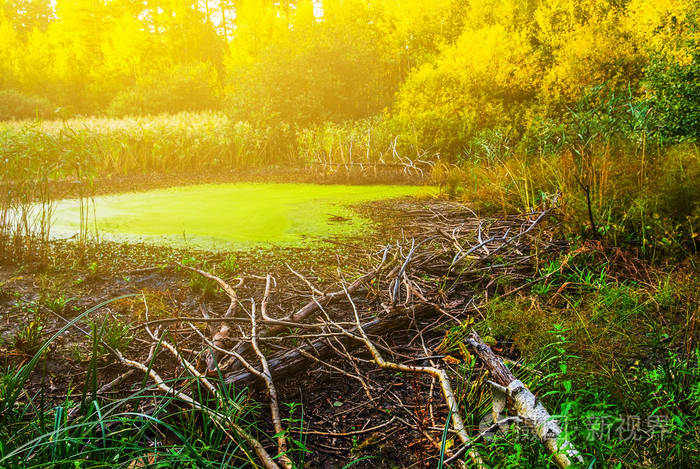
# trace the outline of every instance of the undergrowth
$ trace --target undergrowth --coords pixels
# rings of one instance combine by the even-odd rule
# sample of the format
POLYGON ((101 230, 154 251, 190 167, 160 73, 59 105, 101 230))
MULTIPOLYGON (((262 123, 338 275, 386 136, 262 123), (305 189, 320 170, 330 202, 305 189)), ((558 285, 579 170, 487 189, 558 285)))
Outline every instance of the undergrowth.
MULTIPOLYGON (((270 438, 259 417, 260 406, 250 398, 247 391, 237 391, 219 382, 226 399, 220 401, 208 399, 204 388, 186 376, 167 379, 166 384, 178 389, 183 386, 201 402, 207 403, 198 410, 176 396, 164 395, 153 385, 144 380, 136 384, 126 396, 114 399, 97 397, 98 357, 105 352, 99 344, 102 340, 110 346, 128 346, 122 325, 106 320, 92 323, 92 350, 85 381, 73 383, 65 399, 53 403, 43 391, 24 392, 29 378, 53 342, 77 322, 111 301, 89 309, 72 320, 42 344, 29 361, 21 365, 4 368, 0 373, 0 468, 60 468, 117 466, 122 467, 205 467, 228 468, 256 465, 255 455, 242 438, 221 423, 221 419, 233 422, 260 439, 270 438)), ((287 419, 298 432, 289 436, 294 445, 293 454, 302 458, 305 452, 303 426, 296 410, 292 408, 287 419)), ((153 360, 146 365, 153 367, 153 360)))
MULTIPOLYGON (((588 245, 543 265, 526 294, 492 301, 484 312, 486 318, 475 326, 484 337, 491 337, 496 351, 517 361, 510 365, 516 375, 533 390, 562 425, 566 435, 584 455, 585 467, 697 467, 700 462, 698 443, 700 439, 700 346, 697 327, 699 286, 693 261, 675 268, 652 268, 638 259, 622 258, 619 251, 611 253, 588 245)), ((513 429, 494 435, 481 447, 495 467, 551 467, 550 458, 536 439, 520 430, 513 429)), ((466 416, 472 414, 475 427, 489 418, 489 399, 474 384, 463 395, 466 416)), ((464 371, 466 380, 475 361, 466 355, 464 371)))

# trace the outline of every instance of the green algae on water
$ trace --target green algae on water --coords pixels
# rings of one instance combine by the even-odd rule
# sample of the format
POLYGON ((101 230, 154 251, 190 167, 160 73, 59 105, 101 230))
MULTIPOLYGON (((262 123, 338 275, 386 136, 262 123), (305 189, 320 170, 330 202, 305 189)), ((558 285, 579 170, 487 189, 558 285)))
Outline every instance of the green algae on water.
MULTIPOLYGON (((350 205, 367 201, 429 194, 431 189, 417 186, 284 184, 233 183, 229 184, 206 184, 96 197, 90 211, 92 233, 103 239, 128 242, 144 242, 218 250, 268 245, 299 246, 321 241, 325 238, 351 235, 359 232, 366 227, 367 221, 350 209, 350 205)), ((52 233, 55 238, 70 237, 79 231, 79 204, 77 200, 64 200, 57 204, 53 215, 52 233)))

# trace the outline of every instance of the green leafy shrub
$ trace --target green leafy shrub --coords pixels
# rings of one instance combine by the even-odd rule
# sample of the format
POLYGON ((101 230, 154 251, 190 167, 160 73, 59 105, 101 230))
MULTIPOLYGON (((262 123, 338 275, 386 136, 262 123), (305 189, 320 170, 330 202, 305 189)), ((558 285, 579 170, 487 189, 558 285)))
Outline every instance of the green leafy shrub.
POLYGON ((14 120, 33 119, 37 118, 42 119, 50 117, 56 108, 47 99, 37 96, 25 94, 13 89, 0 90, 0 121, 5 120, 14 120))
POLYGON ((181 65, 152 75, 137 84, 132 88, 122 92, 112 100, 107 110, 108 114, 115 116, 156 114, 169 113, 174 114, 179 112, 213 110, 220 108, 220 100, 217 89, 218 87, 216 74, 212 67, 203 63, 193 65, 181 65))
MULTIPOLYGON (((698 17, 700 10, 696 3, 694 7, 689 8, 682 23, 685 24, 684 30, 675 37, 676 46, 682 53, 671 54, 665 51, 655 53, 646 69, 645 81, 650 93, 649 101, 658 115, 661 122, 664 135, 672 139, 688 139, 697 141, 700 137, 700 42, 699 38, 700 24, 698 17)), ((673 27, 679 27, 679 22, 674 19, 673 27)))

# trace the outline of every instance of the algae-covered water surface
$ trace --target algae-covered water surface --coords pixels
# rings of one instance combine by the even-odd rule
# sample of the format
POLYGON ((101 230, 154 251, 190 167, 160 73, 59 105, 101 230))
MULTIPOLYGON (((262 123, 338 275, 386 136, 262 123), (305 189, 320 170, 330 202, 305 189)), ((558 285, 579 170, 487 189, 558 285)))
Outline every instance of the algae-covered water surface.
MULTIPOLYGON (((365 228, 368 222, 348 206, 366 201, 426 194, 430 189, 413 186, 358 186, 336 185, 235 183, 197 185, 96 197, 89 207, 89 229, 103 239, 134 242, 142 241, 215 250, 248 247, 270 244, 296 246, 319 241, 325 238, 354 234, 365 228)), ((52 233, 55 238, 71 237, 79 231, 80 209, 78 200, 59 201, 54 211, 52 233)))

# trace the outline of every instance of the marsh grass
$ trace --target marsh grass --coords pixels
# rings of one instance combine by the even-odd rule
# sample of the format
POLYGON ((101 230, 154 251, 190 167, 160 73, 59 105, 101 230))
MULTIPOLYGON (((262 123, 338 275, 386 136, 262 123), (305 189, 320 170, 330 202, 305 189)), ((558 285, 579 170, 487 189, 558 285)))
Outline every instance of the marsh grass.
MULTIPOLYGON (((182 174, 215 170, 224 168, 230 170, 279 164, 294 164, 296 156, 273 145, 276 136, 271 129, 258 127, 244 122, 232 122, 225 114, 212 112, 165 115, 120 118, 90 117, 38 122, 26 121, 0 123, 0 140, 3 144, 2 156, 22 159, 26 163, 25 154, 32 153, 41 157, 45 163, 60 165, 49 175, 54 178, 67 178, 72 176, 69 167, 76 174, 87 171, 100 178, 141 174, 182 174), (63 164, 66 159, 73 160, 71 164, 63 164)), ((294 140, 295 136, 292 132, 288 137, 294 140)))
MULTIPOLYGON (((221 426, 219 416, 223 416, 263 440, 270 437, 260 425, 258 404, 249 398, 246 390, 236 391, 223 383, 218 383, 226 399, 209 399, 197 381, 185 376, 167 380, 166 384, 190 393, 205 405, 197 410, 175 396, 164 395, 145 380, 117 399, 97 398, 98 356, 103 353, 99 345, 103 340, 111 346, 127 347, 123 331, 129 329, 106 321, 92 323, 92 347, 85 381, 70 390, 67 398, 61 402, 50 402, 43 392, 24 392, 29 378, 53 342, 67 330, 107 304, 128 298, 122 297, 101 304, 82 313, 46 340, 27 363, 16 367, 9 367, 0 371, 0 466, 9 468, 74 467, 101 467, 116 465, 120 467, 199 467, 224 468, 243 467, 256 464, 255 456, 242 439, 221 426)), ((295 454, 305 453, 302 416, 293 408, 289 414, 288 420, 297 433, 289 436, 295 443, 295 454)))
POLYGON ((6 126, 0 127, 0 186, 3 190, 0 199, 0 259, 20 260, 25 259, 46 259, 48 243, 51 231, 51 221, 57 195, 53 190, 53 182, 58 179, 69 179, 80 202, 80 243, 85 242, 91 218, 89 202, 94 192, 94 166, 90 163, 96 147, 85 137, 69 131, 61 131, 57 136, 38 132, 38 123, 16 129, 6 126))
POLYGON ((645 160, 639 159, 622 149, 609 149, 590 158, 587 191, 581 189, 579 174, 574 155, 568 151, 552 154, 527 155, 515 154, 492 163, 468 162, 434 174, 444 192, 458 196, 482 213, 529 211, 550 194, 559 193, 563 195, 558 214, 563 223, 561 232, 567 236, 598 237, 616 246, 636 248, 647 257, 663 259, 667 255, 684 255, 696 253, 700 220, 700 152, 696 144, 681 144, 676 146, 659 148, 657 153, 645 160))

